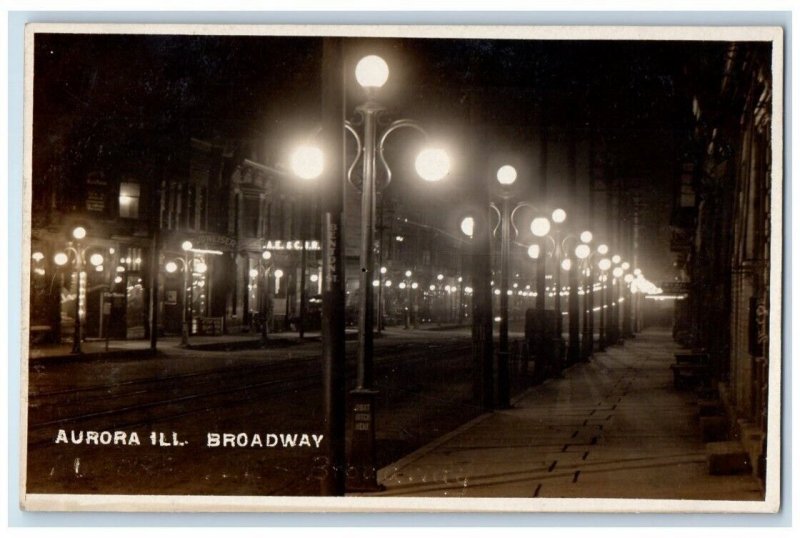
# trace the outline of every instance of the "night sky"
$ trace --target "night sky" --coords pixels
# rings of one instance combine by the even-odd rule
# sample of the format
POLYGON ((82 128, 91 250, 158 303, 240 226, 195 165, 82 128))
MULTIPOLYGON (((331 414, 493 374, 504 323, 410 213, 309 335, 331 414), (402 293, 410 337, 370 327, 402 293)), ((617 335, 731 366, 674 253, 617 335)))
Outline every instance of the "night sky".
MULTIPOLYGON (((723 65, 724 43, 531 41, 426 39, 352 39, 346 44, 350 64, 368 51, 382 55, 392 67, 389 81, 380 93, 383 101, 404 115, 422 119, 456 148, 471 125, 480 124, 481 160, 499 151, 524 155, 542 132, 536 122, 544 122, 555 132, 565 124, 602 132, 604 146, 619 176, 636 177, 645 208, 640 252, 642 269, 653 280, 671 277, 668 224, 677 169, 686 158, 692 125, 691 108, 693 92, 716 90, 723 65)), ((34 129, 34 186, 49 177, 48 170, 59 170, 59 181, 72 182, 94 169, 113 171, 138 158, 161 153, 194 137, 212 141, 236 139, 256 141, 257 158, 270 164, 283 162, 287 143, 319 123, 321 40, 317 38, 216 36, 168 36, 37 34, 35 44, 34 129)), ((352 110, 359 96, 354 88, 348 90, 348 110, 352 110)), ((522 175, 535 192, 538 179, 531 173, 522 175)))

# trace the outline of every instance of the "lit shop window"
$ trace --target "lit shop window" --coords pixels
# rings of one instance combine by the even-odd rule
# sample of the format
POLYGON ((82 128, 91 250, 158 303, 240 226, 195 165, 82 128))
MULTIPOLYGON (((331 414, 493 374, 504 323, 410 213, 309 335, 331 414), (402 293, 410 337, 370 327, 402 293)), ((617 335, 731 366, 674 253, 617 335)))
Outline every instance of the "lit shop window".
POLYGON ((122 182, 120 186, 119 202, 120 218, 138 218, 139 214, 140 185, 138 183, 122 182))

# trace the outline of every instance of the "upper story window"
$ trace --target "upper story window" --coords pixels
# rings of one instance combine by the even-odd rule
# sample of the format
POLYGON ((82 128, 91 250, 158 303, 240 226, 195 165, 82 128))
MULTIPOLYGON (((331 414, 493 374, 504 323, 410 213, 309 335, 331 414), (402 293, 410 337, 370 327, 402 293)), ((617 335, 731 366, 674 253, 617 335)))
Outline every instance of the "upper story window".
POLYGON ((126 182, 122 182, 120 185, 119 200, 119 214, 121 218, 129 218, 134 219, 139 217, 140 186, 138 183, 126 182))

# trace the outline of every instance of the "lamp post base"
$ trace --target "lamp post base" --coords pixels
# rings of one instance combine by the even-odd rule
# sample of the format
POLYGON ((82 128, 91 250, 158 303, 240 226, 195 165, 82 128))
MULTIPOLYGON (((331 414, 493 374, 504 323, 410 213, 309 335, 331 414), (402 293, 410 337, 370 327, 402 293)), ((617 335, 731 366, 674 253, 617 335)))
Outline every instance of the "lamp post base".
POLYGON ((377 482, 377 471, 375 453, 375 398, 379 391, 368 389, 356 389, 350 392, 351 411, 353 420, 353 429, 350 454, 347 470, 347 480, 346 489, 350 492, 372 492, 383 491, 385 488, 377 482))

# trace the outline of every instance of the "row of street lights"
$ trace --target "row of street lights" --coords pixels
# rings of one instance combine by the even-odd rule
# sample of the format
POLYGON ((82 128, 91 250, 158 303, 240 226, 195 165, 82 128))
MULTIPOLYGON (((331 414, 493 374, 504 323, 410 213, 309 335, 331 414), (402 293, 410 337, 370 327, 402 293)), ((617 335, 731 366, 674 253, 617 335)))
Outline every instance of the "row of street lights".
MULTIPOLYGON (((350 481, 353 490, 377 490, 374 465, 374 409, 373 366, 374 284, 381 285, 381 279, 374 279, 374 245, 376 186, 376 170, 379 162, 383 167, 387 177, 384 188, 391 182, 392 172, 384 157, 385 142, 397 129, 410 128, 426 134, 417 123, 404 119, 391 122, 381 133, 378 118, 385 113, 385 108, 375 100, 376 93, 389 79, 389 67, 379 56, 370 55, 358 62, 355 71, 356 80, 365 91, 367 100, 356 108, 359 122, 345 122, 344 128, 355 139, 358 154, 346 173, 348 180, 361 194, 361 218, 359 336, 356 389, 351 393, 355 422, 351 456, 355 463, 355 480, 350 481), (360 159, 362 163, 361 183, 354 183, 352 174, 360 159), (356 123, 362 127, 360 134, 356 129, 356 123)), ((546 259, 548 255, 557 260, 554 283, 555 291, 556 331, 560 340, 562 330, 561 293, 561 270, 569 272, 570 356, 573 361, 579 356, 578 283, 578 269, 583 268, 586 281, 593 283, 591 276, 596 256, 589 245, 592 239, 592 232, 584 231, 579 238, 561 232, 560 226, 568 219, 565 211, 559 207, 547 217, 538 214, 531 222, 530 228, 537 241, 528 248, 529 255, 537 261, 535 297, 537 310, 545 310, 546 259), (573 263, 572 253, 579 262, 573 263)), ((508 339, 511 226, 519 233, 514 223, 514 214, 524 206, 537 210, 533 205, 522 202, 511 208, 511 186, 517 181, 517 171, 512 165, 504 165, 497 170, 496 179, 502 188, 500 208, 492 202, 491 206, 498 214, 501 231, 500 282, 500 302, 497 403, 499 407, 509 407, 509 344, 508 339)), ((450 168, 448 155, 440 148, 430 148, 422 151, 415 160, 415 170, 424 181, 437 181, 448 175, 450 168)), ((310 179, 320 176, 325 166, 322 150, 304 145, 293 154, 291 161, 293 171, 299 178, 310 179)), ((471 238, 475 228, 475 216, 469 216, 461 222, 461 231, 471 238)), ((588 297, 584 283, 585 311, 589 311, 588 318, 592 319, 591 292, 588 297)), ((603 275, 611 268, 611 260, 603 258, 597 265, 603 275)), ((604 334, 605 314, 601 308, 601 335, 604 334)), ((600 245, 596 255, 605 255, 608 247, 600 245)), ((613 273, 616 280, 624 269, 615 267, 613 273)), ((593 336, 585 331, 584 336, 593 336)))

